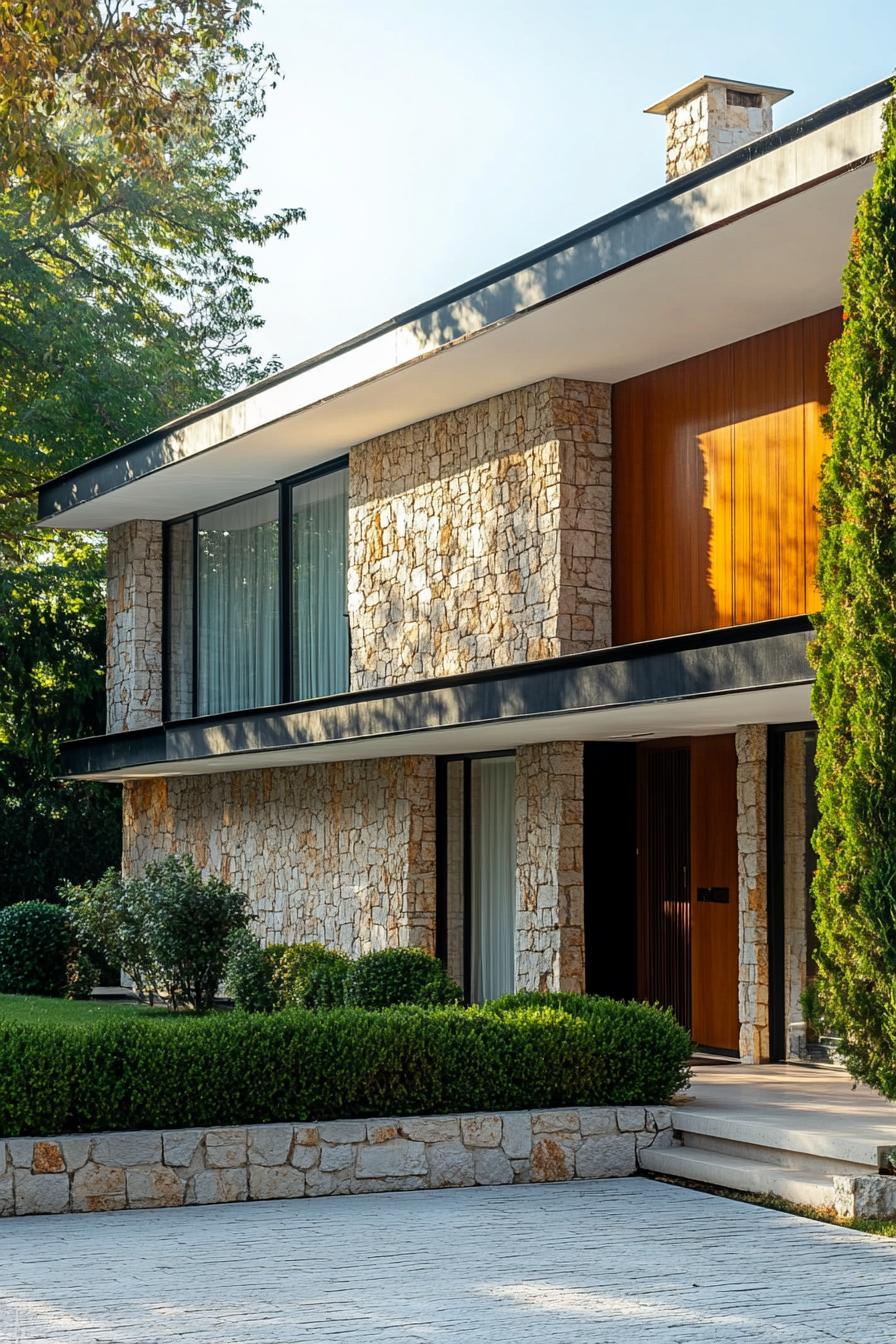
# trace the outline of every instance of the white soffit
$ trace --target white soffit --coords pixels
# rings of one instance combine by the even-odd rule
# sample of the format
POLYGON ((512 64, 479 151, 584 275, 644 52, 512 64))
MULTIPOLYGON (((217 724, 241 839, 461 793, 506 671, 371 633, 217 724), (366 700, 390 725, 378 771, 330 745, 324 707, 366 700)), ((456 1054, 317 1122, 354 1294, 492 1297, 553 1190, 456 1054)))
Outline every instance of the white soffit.
POLYGON ((551 375, 615 382, 836 306, 858 198, 872 181, 873 165, 863 161, 880 143, 878 102, 693 186, 682 179, 682 194, 553 255, 443 307, 269 384, 263 384, 232 404, 209 408, 184 424, 176 422, 157 436, 170 463, 141 476, 142 442, 124 452, 125 483, 42 520, 45 526, 104 528, 135 517, 167 519, 238 496, 325 461, 371 437, 551 375), (666 248, 551 299, 564 266, 581 265, 582 249, 600 258, 599 270, 627 252, 629 234, 666 248), (511 314, 489 322, 490 305, 511 314))
POLYGON ((558 713, 522 719, 511 718, 467 726, 393 734, 321 744, 248 753, 230 753, 190 761, 161 763, 83 777, 115 783, 128 779, 207 774, 272 767, 422 754, 434 755, 511 749, 527 744, 558 741, 624 741, 733 732, 738 725, 752 723, 773 724, 811 722, 810 684, 717 694, 674 701, 558 713))
POLYGON ((848 251, 857 197, 869 185, 872 169, 865 167, 829 180, 450 346, 140 479, 80 506, 53 524, 101 528, 135 517, 166 519, 252 491, 346 451, 350 446, 393 429, 549 376, 616 382, 836 306, 840 299, 840 276, 848 251))

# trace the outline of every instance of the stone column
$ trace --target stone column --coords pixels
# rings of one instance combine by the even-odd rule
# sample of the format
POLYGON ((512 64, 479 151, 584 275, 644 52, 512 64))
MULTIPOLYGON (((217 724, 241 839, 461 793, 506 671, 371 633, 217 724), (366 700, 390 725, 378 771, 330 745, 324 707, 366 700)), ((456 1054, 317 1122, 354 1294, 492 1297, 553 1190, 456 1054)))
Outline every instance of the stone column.
POLYGON ((113 733, 151 726, 162 720, 162 522, 137 520, 111 528, 108 534, 107 561, 107 654, 106 661, 107 731, 113 733))
POLYGON ((737 825, 739 897, 739 1002, 741 1059, 747 1063, 758 1063, 769 1058, 769 981, 767 903, 767 729, 765 725, 745 725, 736 730, 737 770, 737 825))
POLYGON ((516 798, 517 866, 516 983, 518 989, 583 992, 584 986, 583 789, 583 744, 563 742, 522 746, 517 753, 516 798))

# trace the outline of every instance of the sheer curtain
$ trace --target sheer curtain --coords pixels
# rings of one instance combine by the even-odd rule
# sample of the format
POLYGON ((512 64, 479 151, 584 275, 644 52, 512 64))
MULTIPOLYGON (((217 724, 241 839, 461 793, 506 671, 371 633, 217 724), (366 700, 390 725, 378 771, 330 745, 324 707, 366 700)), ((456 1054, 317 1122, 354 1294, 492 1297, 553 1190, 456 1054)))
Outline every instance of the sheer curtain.
POLYGON ((511 757, 477 759, 472 762, 472 834, 470 912, 471 995, 474 1002, 482 1002, 513 991, 514 985, 516 846, 515 817, 515 759, 511 757))
POLYGON ((349 652, 346 610, 347 493, 347 470, 339 469, 301 483, 292 491, 293 643, 293 695, 298 700, 334 694, 347 689, 349 652))
POLYGON ((198 713, 210 714, 271 704, 279 700, 279 578, 278 495, 276 490, 199 516, 198 546, 198 713))

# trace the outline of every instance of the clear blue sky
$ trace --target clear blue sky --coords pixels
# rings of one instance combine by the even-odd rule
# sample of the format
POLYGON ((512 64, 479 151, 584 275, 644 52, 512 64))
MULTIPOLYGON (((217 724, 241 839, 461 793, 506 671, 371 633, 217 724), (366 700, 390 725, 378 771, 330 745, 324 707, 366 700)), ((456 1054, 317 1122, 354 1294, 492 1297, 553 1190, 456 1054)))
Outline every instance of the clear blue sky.
POLYGON ((258 296, 267 324, 254 343, 260 352, 296 362, 658 186, 664 179, 662 118, 644 116, 641 109, 703 73, 791 87, 795 94, 774 109, 780 126, 891 73, 896 63, 896 5, 890 0, 716 0, 712 3, 639 0, 587 4, 586 0, 375 0, 268 0, 255 32, 278 56, 284 73, 249 155, 247 182, 262 188, 265 206, 303 205, 309 216, 288 241, 264 248, 260 268, 272 281, 258 296))

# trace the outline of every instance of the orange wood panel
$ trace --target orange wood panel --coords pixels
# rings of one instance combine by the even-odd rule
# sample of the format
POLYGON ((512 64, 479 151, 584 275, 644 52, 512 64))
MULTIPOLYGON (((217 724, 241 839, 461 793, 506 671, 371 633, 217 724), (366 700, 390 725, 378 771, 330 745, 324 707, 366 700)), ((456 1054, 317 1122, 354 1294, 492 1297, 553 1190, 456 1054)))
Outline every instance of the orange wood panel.
POLYGON ((731 484, 730 347, 645 376, 618 385, 614 392, 614 430, 613 557, 614 587, 614 642, 621 643, 731 623, 731 484))
POLYGON ((806 612, 817 603, 813 580, 817 542, 817 478, 826 443, 817 418, 828 396, 825 368, 827 345, 839 329, 839 310, 833 310, 618 384, 614 387, 613 596, 614 643, 622 643, 806 612))
POLYGON ((804 323, 805 377, 804 392, 806 493, 805 497, 806 577, 806 594, 807 610, 812 613, 820 607, 820 601, 815 576, 817 560, 819 529, 817 506, 821 465, 828 448, 828 439, 821 425, 821 416, 828 408, 830 400, 830 387, 827 375, 827 358, 830 345, 842 332, 842 314, 839 308, 806 319, 804 323))
POLYGON ((692 1034, 697 1044, 731 1051, 738 1048, 739 1026, 738 1003, 738 885, 736 819, 736 756, 734 735, 691 738, 691 978, 692 1034), (699 888, 727 889, 729 900, 702 901, 698 899, 699 888))
POLYGON ((735 345, 733 363, 735 423, 735 624, 748 623, 805 611, 805 502, 802 323, 767 332, 735 345))

